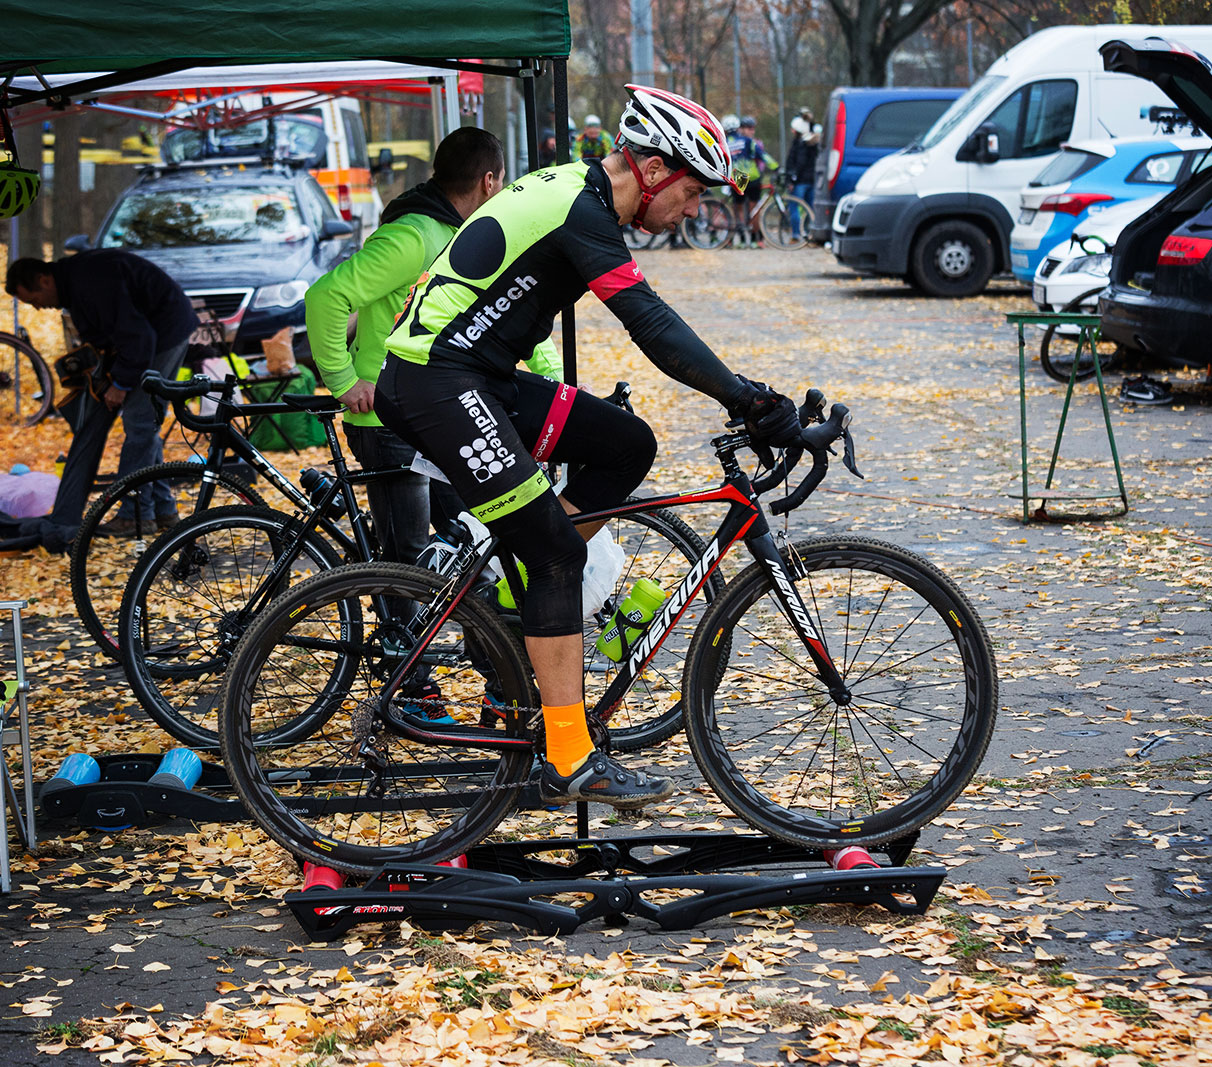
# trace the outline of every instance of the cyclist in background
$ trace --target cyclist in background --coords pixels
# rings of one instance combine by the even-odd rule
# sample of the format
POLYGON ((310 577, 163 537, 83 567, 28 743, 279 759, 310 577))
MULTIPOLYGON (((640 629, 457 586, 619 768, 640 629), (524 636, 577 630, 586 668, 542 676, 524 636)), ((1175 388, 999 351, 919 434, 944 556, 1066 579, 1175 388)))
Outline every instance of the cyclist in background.
POLYGON ((592 745, 583 706, 581 583, 588 539, 600 524, 575 527, 567 515, 616 506, 640 484, 655 457, 656 439, 640 418, 586 393, 517 370, 517 362, 552 329, 553 316, 589 291, 605 303, 650 360, 664 373, 720 401, 733 417, 743 419, 756 441, 783 444, 799 438, 799 417, 791 400, 732 373, 648 284, 623 240, 621 226, 641 224, 655 234, 696 215, 705 189, 735 182, 721 124, 706 109, 671 92, 631 85, 616 148, 605 160, 587 159, 524 176, 476 212, 418 281, 398 325, 387 340, 388 355, 379 378, 374 408, 383 421, 443 469, 466 504, 527 568, 529 585, 521 616, 526 647, 540 691, 547 745, 540 790, 549 803, 591 799, 630 809, 672 794, 673 781, 626 769, 592 745), (538 463, 572 463, 575 470, 558 498, 538 463))
POLYGON ((757 207, 762 195, 762 177, 766 172, 778 169, 778 162, 767 153, 762 142, 755 138, 756 120, 751 116, 744 116, 739 121, 739 127, 728 139, 728 148, 737 172, 746 175, 748 183, 743 192, 733 191, 733 199, 737 217, 739 247, 761 247, 763 243, 761 237, 757 214, 757 207))
POLYGON ((596 114, 588 114, 585 119, 583 131, 575 140, 572 154, 575 159, 604 158, 615 149, 612 137, 602 129, 601 119, 596 114))

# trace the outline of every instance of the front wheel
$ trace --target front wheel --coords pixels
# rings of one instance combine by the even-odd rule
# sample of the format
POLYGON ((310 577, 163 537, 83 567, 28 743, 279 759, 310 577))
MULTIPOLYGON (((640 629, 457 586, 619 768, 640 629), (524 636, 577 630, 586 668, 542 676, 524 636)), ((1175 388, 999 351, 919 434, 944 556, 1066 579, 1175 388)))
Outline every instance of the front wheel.
MULTIPOLYGON (((135 566, 122 598, 120 621, 122 663, 134 694, 150 717, 178 740, 196 747, 219 747, 217 700, 222 678, 240 636, 252 621, 250 606, 255 596, 276 596, 315 573, 333 569, 342 562, 339 552, 315 531, 306 531, 298 520, 272 509, 239 507, 212 508, 184 522, 154 542, 135 566), (282 575, 271 588, 266 582, 271 570, 283 556, 289 557, 282 575)), ((264 740, 284 742, 312 731, 325 705, 300 701, 294 718, 264 740)))
POLYGON ((807 234, 813 218, 812 208, 802 198, 786 194, 770 196, 759 213, 759 225, 767 246, 782 250, 794 250, 804 247, 808 240, 807 234))
POLYGON ((861 537, 807 540, 784 549, 783 557, 809 614, 843 679, 846 694, 831 694, 818 677, 808 653, 781 608, 766 572, 756 563, 733 580, 708 611, 692 643, 685 670, 686 731, 697 762, 717 795, 740 817, 771 836, 809 848, 886 842, 903 836, 931 821, 957 797, 978 767, 993 733, 998 687, 994 657, 985 629, 964 595, 934 565, 895 545, 861 537))
MULTIPOLYGON (((1066 384, 1070 381, 1074 363, 1078 363, 1075 378, 1078 382, 1095 376, 1094 361, 1096 357, 1103 372, 1107 371, 1115 364, 1117 347, 1105 345, 1099 350, 1099 331, 1098 327, 1084 336, 1073 327, 1066 331, 1052 324, 1045 329, 1041 343, 1040 356, 1041 367, 1050 378, 1066 384), (1081 340, 1081 355, 1078 357, 1078 344, 1081 340)), ((1097 296, 1106 287, 1099 287, 1088 291, 1074 298, 1063 306, 1062 313, 1097 310, 1097 296)))
POLYGON ((993 272, 994 250, 988 235, 975 224, 961 220, 938 222, 927 228, 915 243, 911 256, 912 280, 927 295, 942 297, 968 297, 983 292, 993 272))

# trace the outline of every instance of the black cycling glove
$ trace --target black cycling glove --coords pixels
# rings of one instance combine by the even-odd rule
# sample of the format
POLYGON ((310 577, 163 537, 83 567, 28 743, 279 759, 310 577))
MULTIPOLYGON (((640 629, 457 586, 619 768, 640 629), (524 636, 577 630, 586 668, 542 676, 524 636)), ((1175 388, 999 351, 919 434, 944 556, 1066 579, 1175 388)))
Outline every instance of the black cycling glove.
POLYGON ((729 407, 730 418, 743 420, 747 431, 755 445, 773 444, 777 447, 784 447, 798 442, 801 430, 801 426, 797 407, 791 399, 778 393, 763 383, 751 381, 738 374, 739 379, 748 388, 742 396, 729 407))

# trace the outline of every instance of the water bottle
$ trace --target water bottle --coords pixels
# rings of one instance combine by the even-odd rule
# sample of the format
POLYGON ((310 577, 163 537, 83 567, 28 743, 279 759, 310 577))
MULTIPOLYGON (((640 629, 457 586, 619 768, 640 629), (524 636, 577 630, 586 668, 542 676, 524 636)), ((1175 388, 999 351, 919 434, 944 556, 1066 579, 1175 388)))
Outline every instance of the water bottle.
POLYGON ((156 773, 149 779, 149 785, 191 790, 198 781, 202 772, 202 763, 200 757, 188 748, 174 748, 165 753, 157 767, 156 773))
POLYGON ((53 470, 58 477, 62 478, 67 458, 65 454, 61 452, 57 456, 53 470))
POLYGON ((622 659, 624 652, 624 641, 628 649, 637 640, 666 598, 666 594, 656 582, 647 578, 639 578, 620 605, 610 623, 594 644, 597 650, 616 662, 622 659))
MULTIPOLYGON (((333 480, 331 476, 324 472, 315 468, 306 468, 300 472, 299 481, 300 486, 306 491, 313 502, 318 501, 323 494, 332 486, 333 480)), ((329 514, 334 517, 338 517, 344 513, 344 505, 339 495, 333 499, 329 509, 329 514)))
POLYGON ((41 794, 44 799, 51 792, 73 786, 93 784, 99 781, 101 776, 99 763, 90 755, 78 752, 68 755, 52 778, 43 785, 41 794))
POLYGON ((472 544, 472 536, 466 525, 454 519, 445 530, 432 535, 417 556, 416 565, 442 575, 451 573, 460 557, 464 547, 472 544))

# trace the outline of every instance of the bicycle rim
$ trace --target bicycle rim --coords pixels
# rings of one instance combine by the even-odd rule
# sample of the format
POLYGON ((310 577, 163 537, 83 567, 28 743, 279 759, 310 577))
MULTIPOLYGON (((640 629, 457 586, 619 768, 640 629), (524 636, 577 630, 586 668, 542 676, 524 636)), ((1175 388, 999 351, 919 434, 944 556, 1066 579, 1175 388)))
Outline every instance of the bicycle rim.
POLYGON ((812 210, 806 202, 796 197, 787 195, 777 199, 772 197, 767 200, 759 216, 759 227, 768 246, 783 250, 795 250, 807 245, 807 235, 812 219, 812 210), (792 216, 793 211, 798 213, 798 224, 792 216))
POLYGON ((712 197, 704 197, 700 202, 698 214, 693 218, 684 219, 680 225, 681 234, 688 245, 703 250, 711 250, 725 246, 732 240, 733 224, 732 212, 727 205, 712 197))
MULTIPOLYGON (((214 508, 185 522, 153 544, 134 570, 123 598, 120 628, 122 661, 133 691, 147 714, 177 739, 198 747, 218 747, 218 696, 222 677, 240 636, 251 622, 246 609, 255 595, 262 593, 267 574, 284 553, 292 557, 290 567, 269 593, 276 596, 314 574, 341 564, 338 552, 315 533, 302 536, 300 522, 272 509, 214 508)), ((285 741, 309 732, 326 706, 301 703, 293 719, 278 724, 264 742, 285 741)))
POLYGON ((750 824, 779 839, 810 846, 882 842, 902 837, 933 819, 960 793, 978 767, 994 728, 997 694, 996 667, 985 629, 963 594, 933 565, 894 545, 863 538, 819 539, 801 542, 783 551, 805 604, 851 694, 847 704, 834 700, 819 680, 809 656, 775 600, 765 574, 755 564, 731 582, 707 614, 692 646, 686 668, 687 734, 702 771, 723 802, 750 824), (727 652, 720 635, 733 639, 727 652))
POLYGON ((443 585, 432 573, 396 564, 376 563, 347 566, 304 582, 272 604, 242 638, 223 685, 221 727, 223 758, 247 810, 271 836, 296 856, 364 876, 388 862, 434 862, 459 853, 484 839, 512 809, 533 762, 533 748, 517 707, 534 709, 536 698, 517 643, 485 605, 468 596, 452 611, 430 644, 420 671, 403 685, 384 712, 380 699, 386 679, 411 645, 403 622, 414 606, 429 603, 443 585), (261 746, 256 741, 293 717, 299 704, 327 702, 327 713, 315 732, 288 745, 261 746), (427 726, 430 737, 425 743, 408 740, 393 721, 427 712, 450 714, 456 724, 427 726), (478 727, 487 692, 503 702, 504 715, 487 728, 478 727), (466 731, 511 746, 500 751, 460 742, 444 730, 466 731), (392 605, 393 620, 381 618, 382 597, 392 605), (426 698, 423 683, 434 685, 440 696, 426 698))
MULTIPOLYGON (((121 594, 138 561, 160 532, 155 519, 155 507, 147 487, 161 481, 175 502, 178 516, 187 516, 200 509, 198 492, 207 468, 195 463, 175 462, 135 471, 104 489, 88 509, 73 542, 69 569, 73 598, 82 623, 104 653, 115 660, 119 658, 119 614, 121 594), (97 533, 99 527, 129 512, 135 529, 129 537, 106 537, 97 533)), ((213 487, 211 502, 214 506, 238 504, 265 506, 261 495, 235 476, 220 469, 213 487)))
POLYGON ((53 386, 50 369, 36 349, 18 337, 7 333, 0 335, 0 425, 18 426, 35 424, 47 415, 53 401, 53 386))
MULTIPOLYGON (((1082 381, 1093 377, 1095 373, 1094 361, 1096 356, 1103 371, 1109 370, 1115 360, 1115 346, 1104 345, 1102 351, 1098 351, 1099 330, 1093 330, 1093 352, 1091 348, 1091 341, 1075 329, 1073 333, 1059 331, 1054 323, 1048 326, 1043 335, 1040 352, 1041 367, 1049 377, 1066 384, 1070 381, 1074 363, 1078 363, 1076 381, 1082 381), (1082 341, 1082 351, 1079 357, 1077 352, 1079 337, 1082 341)), ((1081 294, 1064 305, 1061 312, 1095 312, 1097 308, 1097 296, 1104 288, 1095 288, 1081 294)))
MULTIPOLYGON (((587 625, 585 645, 585 704, 592 709, 618 673, 618 664, 596 648, 596 640, 614 609, 642 577, 656 582, 668 596, 703 553, 706 546, 688 525, 667 510, 613 518, 608 525, 615 542, 623 548, 627 560, 613 593, 591 625, 587 625)), ((608 725, 613 747, 624 752, 663 742, 682 729, 682 671, 693 630, 707 605, 719 594, 725 584, 718 574, 713 574, 625 695, 612 711, 608 725)))

